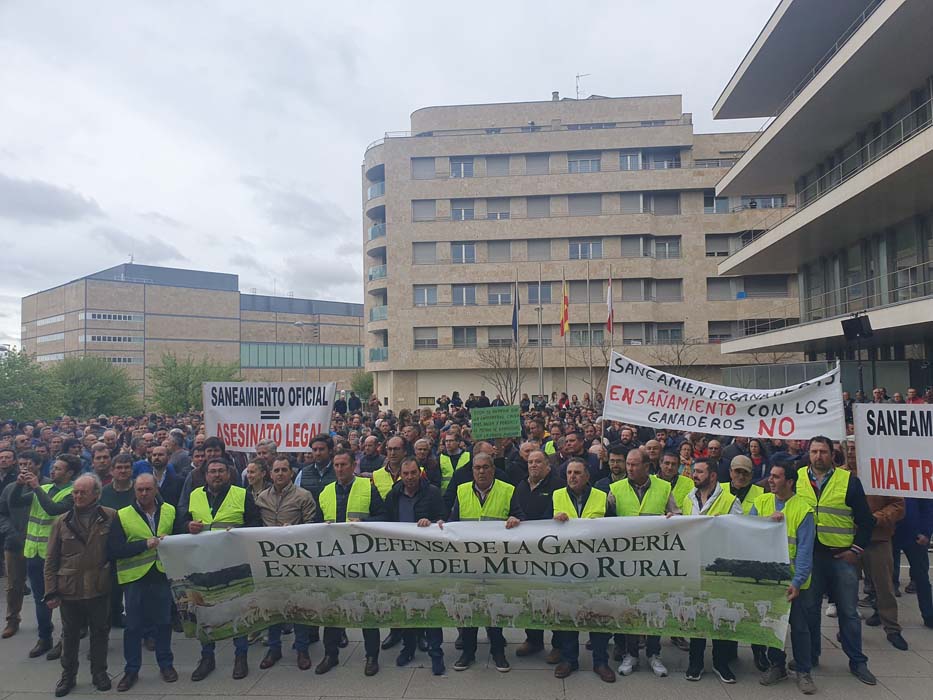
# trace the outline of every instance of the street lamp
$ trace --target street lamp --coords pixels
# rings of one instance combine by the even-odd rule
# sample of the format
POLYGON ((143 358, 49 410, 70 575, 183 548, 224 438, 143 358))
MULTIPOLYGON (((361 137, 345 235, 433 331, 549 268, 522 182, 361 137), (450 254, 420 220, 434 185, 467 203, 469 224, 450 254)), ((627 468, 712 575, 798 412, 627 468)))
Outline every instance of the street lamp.
MULTIPOLYGON (((291 324, 295 327, 301 328, 308 327, 314 327, 320 325, 313 322, 295 321, 291 324)), ((321 379, 321 371, 319 366, 318 371, 318 381, 322 380, 321 379)))

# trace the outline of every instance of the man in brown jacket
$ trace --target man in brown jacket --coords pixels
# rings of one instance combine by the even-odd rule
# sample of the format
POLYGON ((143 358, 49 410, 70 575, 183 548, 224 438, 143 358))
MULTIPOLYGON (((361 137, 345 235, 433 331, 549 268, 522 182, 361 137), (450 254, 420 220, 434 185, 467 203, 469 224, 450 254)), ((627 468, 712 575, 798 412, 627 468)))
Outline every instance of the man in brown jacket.
MULTIPOLYGON (((871 583, 873 590, 871 597, 875 613, 865 621, 867 626, 877 626, 883 624, 888 642, 897 649, 907 651, 908 645, 902 634, 902 629, 898 622, 898 614, 896 598, 894 593, 892 539, 897 523, 905 517, 905 499, 898 497, 866 495, 868 505, 875 519, 875 523, 869 546, 865 548, 862 560, 864 575, 871 583)), ((847 463, 852 473, 858 475, 854 466, 855 460, 855 444, 850 442, 847 446, 847 463)))
POLYGON ((78 668, 78 649, 82 627, 89 627, 91 676, 97 690, 106 691, 112 687, 107 671, 107 653, 110 624, 109 597, 111 586, 111 568, 107 556, 107 540, 116 511, 99 505, 102 484, 96 475, 86 474, 74 481, 73 492, 74 507, 55 521, 49 538, 45 567, 45 601, 50 610, 60 606, 63 631, 62 675, 55 689, 56 698, 66 695, 75 687, 78 668))

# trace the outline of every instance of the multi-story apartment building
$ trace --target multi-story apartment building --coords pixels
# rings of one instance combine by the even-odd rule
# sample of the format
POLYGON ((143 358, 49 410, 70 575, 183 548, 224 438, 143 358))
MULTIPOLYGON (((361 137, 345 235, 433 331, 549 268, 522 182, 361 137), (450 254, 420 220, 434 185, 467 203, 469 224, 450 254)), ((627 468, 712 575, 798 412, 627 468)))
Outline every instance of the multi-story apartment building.
POLYGON ((337 381, 340 389, 348 389, 351 375, 363 366, 362 308, 360 304, 239 293, 238 275, 133 264, 122 264, 22 298, 22 348, 43 363, 84 355, 100 356, 124 368, 146 399, 148 368, 161 364, 163 354, 239 364, 243 379, 263 381, 337 381))
POLYGON ((765 316, 796 296, 796 276, 770 271, 717 279, 717 262, 755 235, 774 208, 783 209, 791 182, 717 198, 715 185, 743 152, 751 133, 694 134, 691 115, 683 113, 680 95, 622 98, 560 99, 555 92, 552 101, 429 107, 413 112, 410 133, 391 133, 367 147, 362 168, 367 368, 375 373, 376 393, 395 409, 433 404, 436 396, 453 391, 495 393, 488 362, 512 340, 513 295, 519 290, 519 344, 528 349, 521 390, 530 394, 563 390, 579 394, 602 388, 610 345, 645 363, 681 369, 697 377, 720 380, 722 365, 755 362, 755 357, 722 356, 720 342, 759 330, 745 319, 765 316), (569 333, 562 339, 558 325, 564 279, 569 287, 569 333), (611 278, 616 327, 611 339, 606 330, 607 286, 611 278))
POLYGON ((933 234, 933 114, 933 4, 925 0, 840 0, 829 3, 801 0, 782 0, 714 107, 716 118, 773 117, 717 186, 718 196, 735 196, 741 192, 794 182, 794 207, 775 212, 762 231, 718 265, 722 275, 791 274, 799 279, 800 299, 783 314, 800 320, 762 333, 722 343, 723 353, 804 351, 810 361, 842 361, 844 386, 853 391, 857 386, 856 354, 860 343, 845 339, 840 321, 866 313, 875 334, 862 342, 866 387, 885 386, 891 392, 933 384, 933 234))

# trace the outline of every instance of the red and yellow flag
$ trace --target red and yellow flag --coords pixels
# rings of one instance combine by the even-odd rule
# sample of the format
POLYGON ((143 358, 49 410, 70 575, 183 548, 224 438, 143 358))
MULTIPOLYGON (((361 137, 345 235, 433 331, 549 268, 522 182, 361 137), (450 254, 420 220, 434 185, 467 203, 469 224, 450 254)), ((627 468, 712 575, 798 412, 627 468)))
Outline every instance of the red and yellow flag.
POLYGON ((560 329, 560 336, 562 337, 570 330, 569 315, 569 293, 567 283, 565 279, 562 284, 562 297, 561 306, 560 329))

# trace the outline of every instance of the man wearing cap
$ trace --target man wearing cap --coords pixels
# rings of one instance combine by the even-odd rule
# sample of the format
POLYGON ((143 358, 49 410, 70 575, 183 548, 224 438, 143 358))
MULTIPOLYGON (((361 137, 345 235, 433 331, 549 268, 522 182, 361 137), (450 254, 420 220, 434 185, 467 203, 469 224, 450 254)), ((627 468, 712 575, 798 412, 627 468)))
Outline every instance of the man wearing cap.
POLYGON ((757 498, 764 494, 764 488, 752 483, 753 464, 750 458, 741 454, 732 458, 730 468, 730 475, 729 492, 739 500, 744 514, 749 514, 757 498))

